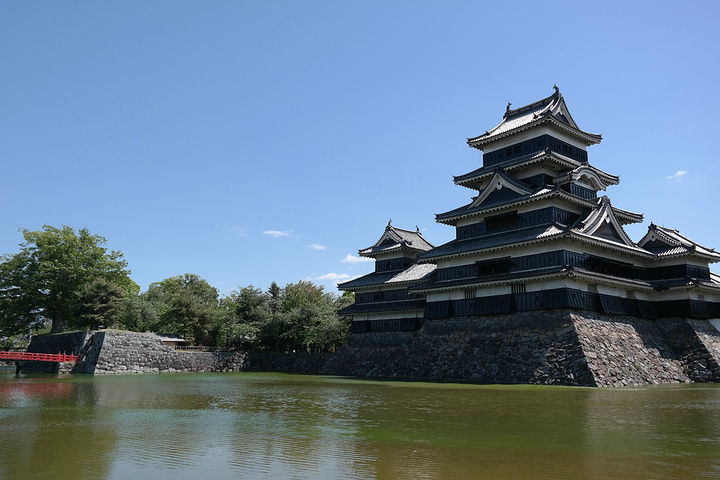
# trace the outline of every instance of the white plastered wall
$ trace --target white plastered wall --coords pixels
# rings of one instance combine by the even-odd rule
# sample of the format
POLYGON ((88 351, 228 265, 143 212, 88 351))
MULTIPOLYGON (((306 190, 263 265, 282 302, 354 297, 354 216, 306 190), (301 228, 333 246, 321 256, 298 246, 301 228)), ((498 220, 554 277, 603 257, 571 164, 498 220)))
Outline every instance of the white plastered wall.
POLYGON ((546 126, 541 126, 526 130, 496 141, 484 146, 483 153, 490 153, 509 146, 547 134, 585 151, 587 145, 576 138, 557 129, 546 126))

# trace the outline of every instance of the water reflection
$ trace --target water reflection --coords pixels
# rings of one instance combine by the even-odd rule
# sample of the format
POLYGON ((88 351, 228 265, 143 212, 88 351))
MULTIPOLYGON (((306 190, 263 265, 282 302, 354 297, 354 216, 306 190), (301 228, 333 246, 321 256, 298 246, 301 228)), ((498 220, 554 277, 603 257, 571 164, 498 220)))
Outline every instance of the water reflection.
POLYGON ((716 478, 720 472, 720 390, 716 385, 688 385, 622 389, 600 389, 524 386, 486 386, 368 381, 328 377, 253 373, 40 378, 0 375, 0 479, 47 478, 150 478, 179 480, 202 477, 225 478, 633 478, 716 478))

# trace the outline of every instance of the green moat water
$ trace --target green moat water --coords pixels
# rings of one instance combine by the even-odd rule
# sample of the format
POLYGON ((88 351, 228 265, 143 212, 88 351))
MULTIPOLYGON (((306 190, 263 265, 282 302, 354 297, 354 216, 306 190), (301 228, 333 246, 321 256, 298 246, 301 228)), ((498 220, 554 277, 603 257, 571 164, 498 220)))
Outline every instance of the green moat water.
POLYGON ((720 478, 720 385, 703 384, 617 389, 522 386, 490 386, 372 381, 332 377, 262 373, 179 374, 101 377, 85 376, 14 376, 14 369, 0 368, 0 479, 238 479, 290 478, 301 479, 456 479, 475 478, 499 479, 720 478))

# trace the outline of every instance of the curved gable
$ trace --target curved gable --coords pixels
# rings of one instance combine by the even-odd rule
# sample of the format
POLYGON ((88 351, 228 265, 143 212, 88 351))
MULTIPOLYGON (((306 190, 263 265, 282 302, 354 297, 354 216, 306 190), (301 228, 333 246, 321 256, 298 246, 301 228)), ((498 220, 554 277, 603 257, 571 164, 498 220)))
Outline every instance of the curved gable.
POLYGON ((588 214, 581 222, 580 227, 574 230, 584 234, 612 240, 626 245, 632 247, 636 246, 632 240, 628 237, 617 218, 609 200, 607 197, 602 197, 599 205, 588 214))

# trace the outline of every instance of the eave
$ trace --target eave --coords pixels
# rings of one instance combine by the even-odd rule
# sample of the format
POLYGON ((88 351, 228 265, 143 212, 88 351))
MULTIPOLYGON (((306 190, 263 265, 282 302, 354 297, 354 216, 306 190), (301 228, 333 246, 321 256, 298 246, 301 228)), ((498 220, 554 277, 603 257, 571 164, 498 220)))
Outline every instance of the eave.
POLYGON ((350 290, 355 292, 372 291, 382 290, 382 287, 392 288, 396 288, 414 284, 422 281, 437 268, 434 264, 415 264, 401 271, 383 272, 373 272, 337 285, 338 290, 350 290))
POLYGON ((650 252, 658 262, 662 260, 678 258, 686 256, 699 258, 710 263, 717 263, 720 259, 720 254, 715 253, 713 254, 708 254, 696 251, 689 250, 689 251, 680 252, 668 255, 658 254, 650 252))
POLYGON ((646 234, 637 244, 643 248, 647 248, 651 253, 653 248, 658 251, 659 247, 646 247, 647 244, 658 240, 666 245, 667 251, 662 253, 656 252, 652 253, 661 259, 675 258, 685 256, 694 256, 712 263, 720 262, 720 254, 713 249, 705 247, 695 242, 681 234, 678 230, 658 226, 651 223, 646 234))
MULTIPOLYGON (((455 226, 458 220, 474 216, 490 213, 496 213, 504 210, 508 210, 533 202, 553 198, 559 198, 584 208, 595 208, 597 204, 594 199, 584 199, 564 191, 557 187, 550 189, 543 189, 522 199, 503 204, 482 209, 482 204, 473 210, 466 210, 465 212, 443 218, 442 216, 454 211, 447 212, 443 214, 436 214, 436 222, 443 224, 455 226)), ((471 203, 457 210, 471 206, 471 203)))
POLYGON ((623 225, 638 223, 643 222, 644 218, 644 214, 632 212, 620 209, 613 206, 612 209, 614 214, 620 223, 623 225))
POLYGON ((492 279, 484 279, 477 278, 457 280, 451 284, 438 282, 425 286, 421 284, 411 290, 421 293, 455 291, 460 289, 499 286, 520 283, 528 283, 533 281, 563 278, 575 278, 592 283, 632 289, 640 291, 651 292, 655 290, 649 282, 606 275, 566 266, 555 266, 540 271, 524 272, 498 276, 492 279))
MULTIPOLYGON (((456 251, 434 256, 422 256, 417 260, 422 263, 434 263, 438 261, 467 256, 474 255, 480 252, 484 253, 501 251, 563 238, 567 238, 569 234, 565 227, 561 227, 556 225, 547 225, 544 233, 536 237, 525 240, 505 243, 460 251, 456 251)), ((444 245, 448 245, 451 243, 463 245, 472 245, 472 239, 459 241, 455 240, 444 245)), ((537 227, 530 227, 527 229, 536 229, 540 231, 537 227)), ((502 235, 503 234, 498 234, 498 238, 502 235)), ((441 245, 438 249, 443 248, 441 245)), ((432 254, 431 250, 428 254, 432 254)))
POLYGON ((491 177, 496 169, 499 167, 508 172, 514 170, 530 166, 548 160, 563 169, 568 169, 573 170, 583 165, 582 163, 547 149, 545 151, 534 154, 526 158, 522 157, 509 161, 509 162, 480 168, 466 174, 454 177, 454 183, 458 185, 477 190, 481 190, 483 182, 491 177))
POLYGON ((428 250, 415 248, 410 246, 406 244, 397 244, 390 247, 382 249, 372 250, 378 247, 371 247, 364 249, 358 251, 358 255, 369 258, 376 258, 379 256, 394 253, 421 253, 428 250))
POLYGON ((555 177, 553 180, 556 184, 562 184, 575 182, 586 178, 590 181, 584 183, 593 184, 595 191, 600 190, 606 190, 607 187, 619 184, 619 176, 612 175, 605 172, 588 164, 584 164, 569 172, 564 173, 555 177))
POLYGON ((652 259, 656 258, 656 255, 639 247, 626 245, 609 239, 594 236, 582 233, 575 230, 573 230, 569 232, 568 231, 570 239, 579 241, 611 250, 625 253, 634 254, 648 259, 652 259))
POLYGON ((684 278, 682 279, 672 279, 665 281, 656 281, 654 286, 657 291, 672 291, 685 290, 683 291, 699 290, 714 293, 720 292, 720 284, 716 283, 711 280, 706 280, 694 278, 684 278), (675 285, 668 284, 674 281, 675 285))
MULTIPOLYGON (((482 135, 472 138, 467 139, 467 142, 470 147, 483 150, 485 146, 499 140, 539 126, 547 125, 551 125, 577 138, 588 146, 600 143, 602 139, 601 135, 589 133, 572 127, 558 120, 551 116, 542 116, 532 121, 498 134, 493 134, 491 130, 482 135)), ((502 123, 495 128, 496 130, 502 123)))
POLYGON ((427 251, 435 247, 422 237, 422 235, 419 230, 413 231, 402 229, 393 226, 389 221, 382 235, 372 246, 359 250, 359 255, 371 258, 390 253, 405 252, 417 253, 427 251))

